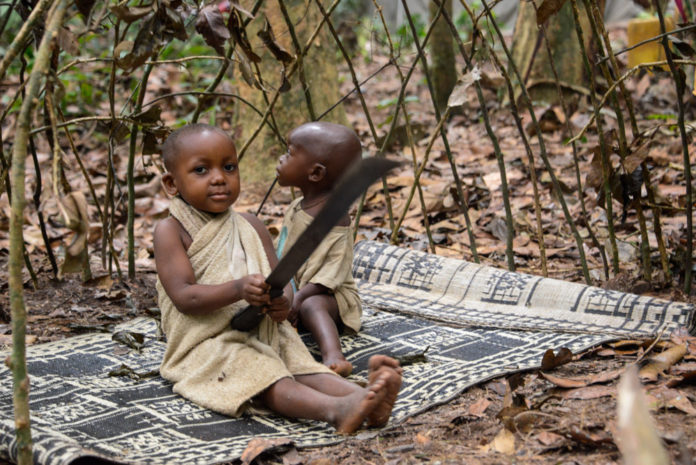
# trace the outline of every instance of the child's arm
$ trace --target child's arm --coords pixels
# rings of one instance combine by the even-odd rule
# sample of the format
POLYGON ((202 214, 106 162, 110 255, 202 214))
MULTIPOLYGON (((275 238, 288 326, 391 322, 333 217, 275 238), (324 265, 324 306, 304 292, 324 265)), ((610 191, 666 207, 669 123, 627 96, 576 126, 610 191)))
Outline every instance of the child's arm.
MULTIPOLYGON (((241 213, 244 218, 254 227, 260 238, 269 262, 271 269, 275 268, 278 262, 273 243, 269 233, 264 224, 254 215, 246 213, 241 213)), ((288 314, 293 297, 292 287, 289 283, 284 289, 283 295, 270 301, 267 312, 270 317, 276 322, 280 322, 286 319, 288 314)))
POLYGON ((262 274, 249 275, 242 278, 217 285, 206 285, 196 283, 195 275, 184 245, 184 238, 188 234, 174 217, 169 217, 159 222, 154 232, 154 250, 157 273, 165 291, 177 309, 183 313, 190 315, 203 315, 208 314, 224 306, 240 300, 245 300, 252 305, 263 306, 269 304, 268 286, 265 282, 262 274))

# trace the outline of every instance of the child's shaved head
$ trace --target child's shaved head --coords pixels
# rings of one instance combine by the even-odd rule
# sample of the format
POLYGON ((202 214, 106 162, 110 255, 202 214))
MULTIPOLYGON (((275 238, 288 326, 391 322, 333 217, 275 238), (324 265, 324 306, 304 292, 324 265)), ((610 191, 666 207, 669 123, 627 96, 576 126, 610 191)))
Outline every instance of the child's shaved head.
POLYGON ((229 139, 229 136, 226 132, 219 128, 211 125, 200 123, 194 123, 182 127, 176 130, 169 135, 162 146, 162 157, 166 169, 171 172, 177 157, 179 154, 179 141, 188 135, 195 134, 205 131, 210 131, 218 133, 229 139))
POLYGON ((304 151, 327 168, 327 181, 333 183, 349 166, 360 158, 362 154, 362 149, 360 141, 356 133, 351 129, 342 125, 326 122, 311 122, 299 126, 290 132, 288 141, 293 144, 301 146, 304 151))

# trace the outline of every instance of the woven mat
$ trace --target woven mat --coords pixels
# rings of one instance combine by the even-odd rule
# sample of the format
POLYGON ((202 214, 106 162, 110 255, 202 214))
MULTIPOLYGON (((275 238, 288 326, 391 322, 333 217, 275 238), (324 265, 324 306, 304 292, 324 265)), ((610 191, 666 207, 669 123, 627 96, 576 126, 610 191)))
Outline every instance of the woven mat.
MULTIPOLYGON (((382 353, 417 361, 404 367, 404 383, 388 428, 430 407, 447 402, 472 385, 508 373, 538 367, 545 350, 565 347, 575 352, 618 337, 650 336, 682 326, 694 330, 694 310, 692 306, 500 270, 364 240, 356 245, 354 271, 365 306, 364 325, 359 335, 342 339, 346 354, 356 367, 355 380, 365 379, 367 361, 372 354, 382 353)), ((31 414, 35 463, 56 465, 101 458, 122 464, 212 464, 238 459, 251 438, 290 439, 297 447, 322 446, 342 441, 325 423, 310 421, 291 421, 275 416, 245 416, 234 420, 199 407, 172 393, 170 384, 159 376, 113 376, 109 373, 124 366, 141 375, 157 370, 165 345, 158 337, 156 320, 140 318, 119 326, 117 330, 144 334, 145 344, 139 352, 113 340, 111 334, 88 334, 28 348, 28 368, 31 379, 31 414)), ((0 367, 0 456, 12 460, 16 455, 12 401, 12 377, 7 367, 0 367)), ((315 346, 308 342, 311 350, 318 355, 315 346)))

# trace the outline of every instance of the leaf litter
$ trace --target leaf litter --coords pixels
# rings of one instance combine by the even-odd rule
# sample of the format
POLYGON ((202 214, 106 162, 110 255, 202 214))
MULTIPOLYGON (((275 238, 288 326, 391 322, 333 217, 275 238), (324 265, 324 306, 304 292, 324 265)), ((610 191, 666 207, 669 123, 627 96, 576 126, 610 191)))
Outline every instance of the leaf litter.
MULTIPOLYGON (((475 385, 447 404, 430 409, 376 435, 357 434, 340 445, 297 450, 290 440, 257 441, 244 453, 243 463, 442 463, 498 464, 503 463, 621 463, 629 442, 643 436, 626 428, 632 424, 650 425, 647 442, 660 445, 674 463, 693 463, 696 456, 696 337, 674 333, 669 340, 619 340, 575 355, 561 347, 549 347, 537 369, 518 373, 475 385)), ((58 340, 86 331, 112 331, 115 323, 152 313, 156 305, 152 231, 156 222, 167 214, 166 199, 158 181, 162 170, 154 156, 141 157, 135 173, 143 182, 136 188, 137 279, 125 282, 110 277, 97 253, 86 255, 79 245, 85 242, 92 251, 97 250, 102 227, 94 221, 94 205, 88 205, 90 224, 79 210, 67 216, 59 198, 41 199, 49 233, 63 263, 65 255, 90 260, 91 280, 67 271, 62 280, 52 279, 35 211, 28 207, 24 232, 33 268, 39 273, 40 287, 34 290, 28 277, 25 288, 29 318, 27 344, 58 340), (60 222, 77 225, 73 233, 60 222)), ((470 90, 467 76, 462 81, 452 101, 465 109, 446 124, 450 143, 463 187, 482 263, 504 268, 505 223, 500 215, 503 208, 497 162, 470 90)), ((622 163, 613 158, 613 171, 634 174, 642 162, 649 162, 657 188, 656 202, 663 208, 663 235, 670 251, 676 255, 683 233, 684 187, 681 154, 675 132, 665 125, 636 137, 631 156, 622 163)), ((508 110, 492 112, 505 158, 516 232, 514 248, 517 271, 540 274, 540 258, 528 164, 508 110)), ((464 215, 458 211, 454 177, 440 140, 436 142, 420 182, 437 254, 472 259, 464 215)), ((636 288, 652 296, 693 302, 668 281, 655 278, 647 288, 639 282, 636 212, 629 209, 622 225, 622 273, 605 280, 598 248, 587 245, 593 278, 604 288, 633 292, 636 288)), ((551 277, 578 282, 582 279, 571 232, 563 219, 540 160, 533 168, 540 174, 542 205, 541 217, 551 277)), ((564 132, 565 115, 556 107, 537 109, 545 139, 573 218, 582 217, 572 157, 564 132)), ((580 147, 588 216, 579 227, 585 237, 588 224, 605 241, 606 219, 596 187, 601 176, 592 153, 597 141, 590 133, 580 147)), ((0 201, 0 348, 11 346, 7 275, 9 205, 5 194, 0 201)), ((371 187, 358 229, 358 237, 387 241, 391 234, 381 186, 371 187)), ((639 100, 640 114, 663 114, 672 102, 656 89, 672 88, 670 81, 647 75, 627 85, 639 100)), ((421 207, 415 201, 408 209, 399 237, 403 246, 428 250, 421 207)), ((387 120, 391 110, 378 104, 393 97, 394 76, 365 83, 364 93, 378 123, 387 120)), ((100 194, 105 190, 104 150, 85 133, 79 143, 89 148, 83 160, 100 194)), ((416 97, 406 102, 415 130, 415 157, 422 160, 429 138, 427 117, 416 97)), ((276 188, 260 215, 271 231, 277 231, 292 194, 276 188)), ((397 217, 414 180, 414 168, 405 168, 387 182, 397 217)), ((345 100, 349 119, 371 154, 378 152, 354 95, 345 100)), ((254 213, 269 185, 261 183, 247 183, 236 205, 238 210, 254 213)), ((216 21, 217 12, 211 10, 204 28, 214 46, 226 37, 216 21)), ((576 131, 589 122, 592 110, 582 106, 569 118, 576 131)), ((388 155, 412 159, 411 149, 397 136, 388 155)), ((182 90, 172 69, 161 81, 161 93, 182 90)), ((143 343, 134 335, 123 335, 118 351, 138 350, 143 343)), ((126 365, 112 374, 140 379, 155 373, 138 373, 126 365)), ((125 231, 115 231, 115 249, 125 250, 125 231)), ((480 81, 489 101, 496 100, 495 87, 480 81)), ((114 168, 119 179, 125 179, 125 164, 117 159, 114 168)), ((71 184, 86 190, 80 176, 68 171, 71 184)), ((427 356, 425 351, 413 354, 403 363, 417 363, 427 356)), ((176 112, 164 107, 158 117, 170 122, 176 112)), ((377 59, 363 65, 366 75, 381 65, 377 59)), ((238 58, 253 62, 256 57, 243 47, 238 58)), ((50 163, 48 157, 39 156, 43 167, 50 163)), ((127 48, 130 61, 140 59, 127 48)), ((379 126, 383 138, 389 124, 379 126)), ((651 247, 658 247, 651 233, 651 247)), ((156 83, 148 87, 157 94, 156 83)), ((269 30, 269 46, 274 43, 269 30)))

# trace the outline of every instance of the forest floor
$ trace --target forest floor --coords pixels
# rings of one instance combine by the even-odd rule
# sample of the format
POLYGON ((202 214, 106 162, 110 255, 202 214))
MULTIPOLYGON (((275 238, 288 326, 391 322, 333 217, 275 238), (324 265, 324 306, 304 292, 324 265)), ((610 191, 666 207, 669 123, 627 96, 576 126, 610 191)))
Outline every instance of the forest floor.
MULTIPOLYGON (((494 379, 466 390, 459 397, 372 436, 360 433, 335 446, 297 450, 291 447, 258 456, 258 463, 321 464, 465 463, 470 464, 613 464, 621 462, 617 407, 619 375, 627 366, 640 365, 645 397, 660 437, 674 464, 696 464, 696 339, 678 334, 665 336, 663 341, 627 340, 606 344, 569 357, 562 365, 544 371, 534 370, 494 379), (651 358, 677 347, 683 351, 650 373, 651 358)), ((147 163, 137 169, 145 182, 136 195, 137 274, 134 280, 121 280, 102 271, 99 253, 101 225, 90 223, 90 244, 93 278, 84 284, 75 273, 54 280, 34 211, 30 204, 25 229, 27 248, 39 281, 36 290, 27 276, 25 287, 29 344, 38 344, 86 332, 107 330, 115 323, 151 313, 156 304, 152 243, 153 225, 166 214, 167 200, 159 186, 156 168, 147 163)), ((650 235, 654 272, 647 280, 642 274, 638 252, 639 230, 635 211, 629 210, 626 221, 620 222, 621 204, 615 202, 621 272, 608 279, 604 276, 600 251, 587 240, 586 253, 595 286, 694 303, 696 299, 681 293, 679 252, 684 243, 684 204, 683 161, 676 123, 674 85, 666 76, 645 75, 626 82, 637 106, 641 135, 648 141, 653 180, 658 185, 663 208, 662 229, 675 279, 661 273, 655 233, 650 235)), ((447 127, 453 154, 468 197, 471 219, 475 225, 478 252, 485 264, 505 268, 505 227, 500 176, 491 143, 486 133, 473 92, 462 111, 450 120, 447 127)), ((437 142, 421 183, 434 245, 429 246, 419 202, 407 209, 399 239, 403 246, 471 260, 470 241, 453 197, 453 177, 441 143, 437 142)), ((505 156, 512 208, 515 213, 515 264, 518 271, 543 275, 540 250, 536 240, 532 187, 525 153, 508 107, 490 105, 491 119, 505 156)), ((549 276, 570 281, 584 282, 574 241, 552 192, 541 161, 536 159, 536 170, 540 175, 542 213, 549 276)), ((544 135, 551 160, 566 192, 572 216, 581 217, 572 153, 558 118, 558 107, 537 109, 547 122, 544 135)), ((11 334, 7 266, 9 241, 7 234, 9 208, 6 194, 0 197, 0 349, 10 345, 11 334)), ((389 228, 380 187, 370 189, 357 238, 388 241, 389 228)), ((376 121, 386 121, 391 109, 381 101, 395 96, 395 76, 364 84, 376 121)), ((71 232, 59 224, 58 208, 48 195, 41 208, 48 219, 48 233, 58 256, 71 239, 71 232)), ((416 156, 422 157, 433 118, 418 102, 428 102, 427 95, 412 92, 412 123, 424 131, 417 136, 416 156)), ((604 245, 606 238, 606 213, 597 207, 596 192, 583 190, 589 215, 580 228, 584 238, 590 225, 604 245)), ((104 191, 104 149, 86 133, 80 142, 90 150, 83 160, 94 177, 102 180, 95 187, 104 191)), ((291 193, 276 189, 259 214, 275 234, 291 193)), ((401 211, 413 180, 413 169, 406 168, 388 182, 395 213, 401 211)), ((269 183, 246 183, 236 209, 255 213, 269 183)), ((597 138, 590 132, 580 146, 580 170, 587 179, 598 172, 591 153, 597 138)), ((363 140, 372 140, 355 94, 345 102, 349 119, 363 140)), ((579 102, 570 119, 575 133, 588 122, 592 111, 587 102, 579 102)), ((487 101, 495 103, 501 82, 493 77, 484 83, 487 101)), ((397 140, 387 155, 411 158, 412 150, 397 140)), ((125 250, 124 229, 115 231, 115 249, 125 250)), ((359 71, 366 76, 383 64, 376 58, 359 71)), ((44 149, 39 155, 40 166, 50 172, 50 158, 44 149)), ((114 160, 120 176, 125 171, 125 157, 114 160)), ((616 128, 616 119, 607 113, 604 127, 616 128)), ((70 182, 79 189, 81 175, 75 169, 70 182)), ((177 92, 177 83, 167 81, 168 91, 177 92)), ((693 120, 693 101, 686 104, 693 120)), ((374 154, 373 143, 365 148, 374 154)), ((378 126, 380 134, 389 126, 378 126)), ((538 142, 531 143, 538 154, 538 142)), ((95 219, 93 204, 89 214, 95 219)))
MULTIPOLYGON (((696 338, 676 334, 657 344, 650 340, 623 340, 605 344, 572 356, 562 365, 549 370, 533 370, 497 378, 468 389, 452 401, 429 410, 375 435, 359 433, 336 445, 298 450, 288 444, 279 449, 268 443, 268 451, 257 457, 256 463, 292 465, 365 464, 402 464, 421 463, 444 464, 616 464, 621 463, 621 454, 617 446, 617 389, 620 373, 632 364, 647 368, 653 356, 680 345, 686 348, 683 357, 663 365, 651 381, 644 377, 644 393, 657 431, 674 464, 684 465, 696 463, 696 376, 696 338)), ((139 271, 137 279, 126 284, 103 276, 85 285, 76 277, 57 280, 48 279, 47 263, 36 261, 35 266, 41 277, 39 290, 26 289, 26 305, 29 310, 27 339, 30 344, 52 341, 89 331, 108 331, 111 325, 150 313, 156 305, 155 274, 150 270, 139 271)), ((0 254, 0 310, 7 310, 6 254, 0 254)), ((627 276, 612 281, 612 289, 630 290, 632 281, 627 276)), ((0 346, 9 344, 11 337, 9 323, 0 325, 0 346)), ((651 294, 659 297, 676 298, 671 293, 651 294)), ((4 313, 1 321, 9 321, 4 313)))

